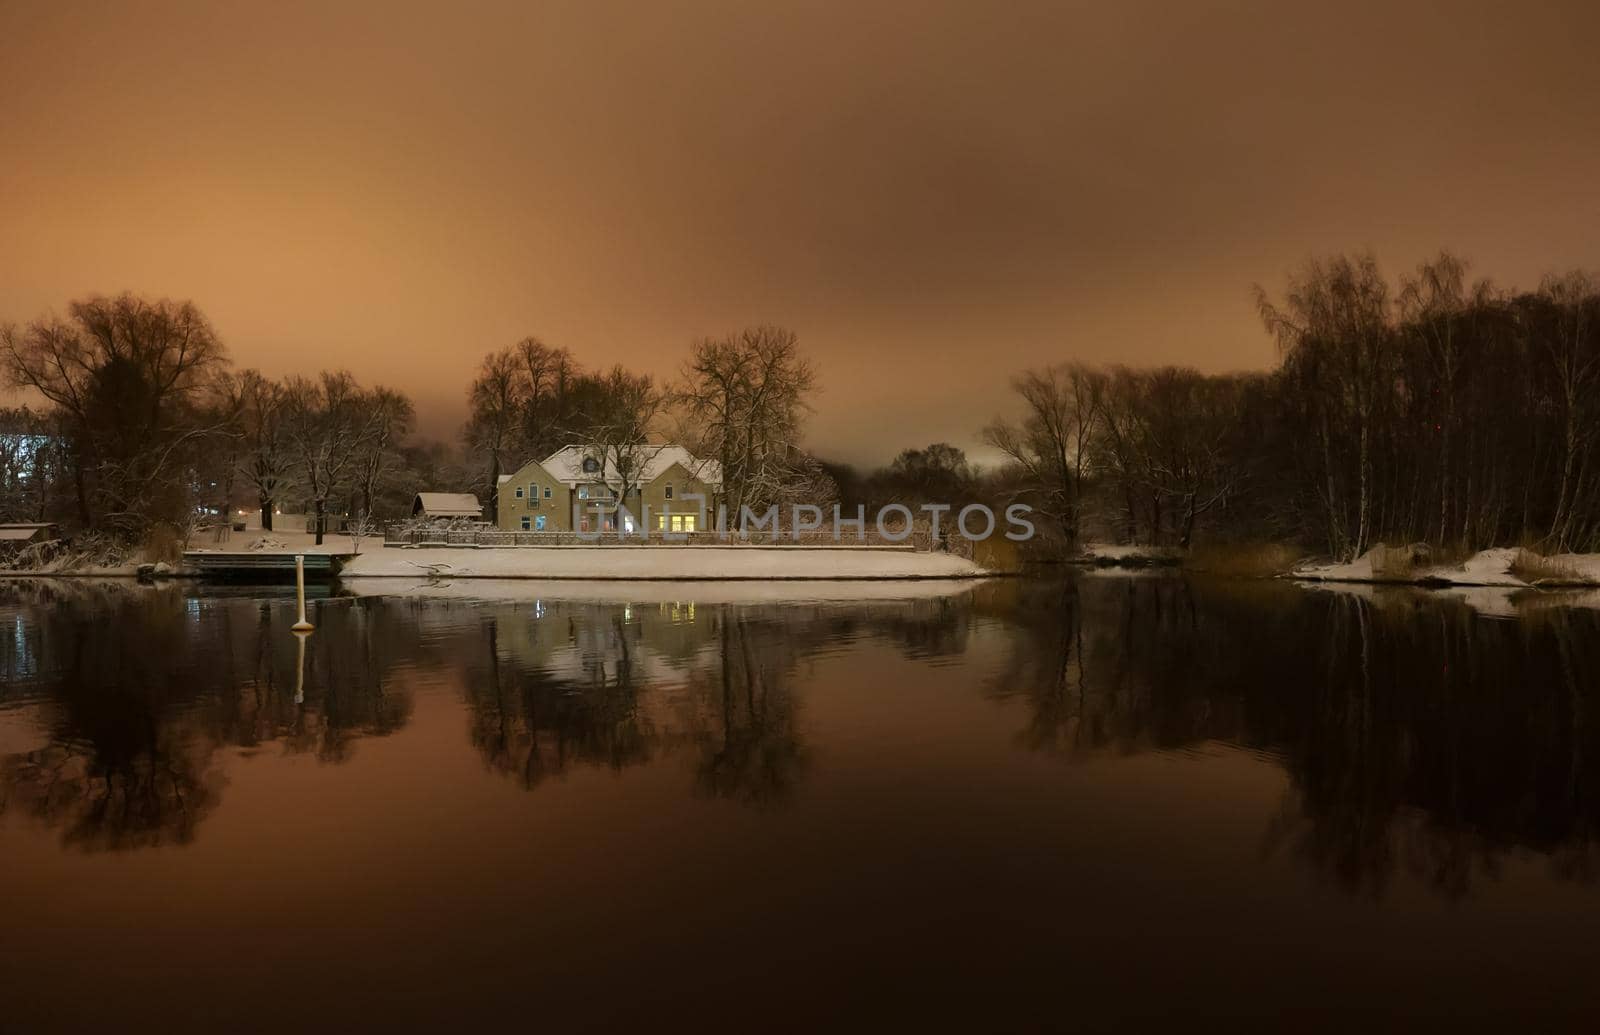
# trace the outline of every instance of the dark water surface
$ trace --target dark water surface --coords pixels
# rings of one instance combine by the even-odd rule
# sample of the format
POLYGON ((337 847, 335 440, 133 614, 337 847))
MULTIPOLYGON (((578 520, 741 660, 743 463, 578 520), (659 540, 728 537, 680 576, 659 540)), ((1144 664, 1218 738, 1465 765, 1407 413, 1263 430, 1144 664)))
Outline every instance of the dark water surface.
POLYGON ((1548 598, 1464 600, 1414 593, 1330 592, 1280 584, 1090 575, 1064 582, 757 587, 728 584, 454 584, 403 597, 381 582, 320 603, 303 655, 282 593, 73 582, 0 585, 0 1029, 271 1030, 633 1027, 730 1031, 819 1028, 1018 1030, 1245 1023, 1300 1028, 1504 1027, 1591 1028, 1600 1010, 1600 612, 1548 598))

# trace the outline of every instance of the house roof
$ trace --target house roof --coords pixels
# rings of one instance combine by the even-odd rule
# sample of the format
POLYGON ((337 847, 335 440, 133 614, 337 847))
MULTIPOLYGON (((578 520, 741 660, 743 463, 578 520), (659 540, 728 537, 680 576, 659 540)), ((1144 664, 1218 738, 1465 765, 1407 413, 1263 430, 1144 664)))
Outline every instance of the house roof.
MULTIPOLYGON (((695 477, 715 488, 720 488, 722 480, 720 465, 714 461, 700 459, 681 446, 674 444, 653 444, 642 447, 641 451, 644 461, 637 483, 641 485, 649 485, 674 464, 680 464, 695 477)), ((553 475, 570 485, 594 482, 598 480, 594 475, 583 473, 582 462, 587 452, 582 445, 568 445, 544 460, 542 465, 553 475)))
POLYGON ((418 492, 415 499, 413 510, 420 508, 426 515, 446 517, 472 517, 481 516, 482 508, 476 496, 472 494, 458 493, 418 492))

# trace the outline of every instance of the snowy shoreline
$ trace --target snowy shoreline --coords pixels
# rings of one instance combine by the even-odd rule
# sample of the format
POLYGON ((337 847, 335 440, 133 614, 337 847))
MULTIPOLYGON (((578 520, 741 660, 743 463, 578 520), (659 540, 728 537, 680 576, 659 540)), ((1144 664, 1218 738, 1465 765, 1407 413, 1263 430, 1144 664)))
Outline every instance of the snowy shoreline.
MULTIPOLYGON (((952 553, 919 551, 907 546, 808 544, 674 544, 569 544, 534 547, 386 546, 381 537, 326 536, 322 545, 305 533, 270 533, 200 546, 184 552, 187 558, 229 554, 256 558, 324 555, 333 558, 337 578, 421 579, 430 578, 601 581, 697 581, 720 580, 789 581, 982 579, 1000 574, 952 553)), ((159 578, 200 576, 194 563, 157 567, 131 562, 119 566, 72 569, 0 570, 0 578, 138 577, 140 570, 159 578)))
POLYGON ((1515 548, 1497 548, 1481 551, 1459 564, 1420 564, 1403 571, 1383 571, 1385 548, 1379 546, 1348 563, 1303 565, 1286 572, 1283 577, 1299 581, 1354 583, 1381 585, 1408 585, 1424 587, 1486 587, 1516 589, 1562 589, 1600 586, 1600 554, 1563 554, 1540 559, 1542 564, 1562 574, 1528 580, 1512 572, 1522 551, 1515 548))

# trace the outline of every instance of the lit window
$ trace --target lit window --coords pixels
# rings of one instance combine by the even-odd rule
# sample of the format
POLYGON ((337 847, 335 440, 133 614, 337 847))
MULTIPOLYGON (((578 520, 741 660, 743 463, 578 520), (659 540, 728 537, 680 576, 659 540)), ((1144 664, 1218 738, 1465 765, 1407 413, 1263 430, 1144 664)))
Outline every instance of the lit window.
POLYGON ((578 490, 578 496, 580 500, 588 500, 588 486, 580 486, 578 490))

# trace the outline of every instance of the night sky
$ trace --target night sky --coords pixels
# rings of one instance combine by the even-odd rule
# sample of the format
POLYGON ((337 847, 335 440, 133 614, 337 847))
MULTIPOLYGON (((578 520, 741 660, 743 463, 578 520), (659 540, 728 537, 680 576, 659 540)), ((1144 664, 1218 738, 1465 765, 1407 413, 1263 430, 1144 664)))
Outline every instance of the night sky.
POLYGON ((1249 302, 1254 281, 1273 289, 1307 256, 1370 246, 1395 276, 1443 245, 1465 253, 1495 281, 1531 287, 1544 270, 1600 266, 1600 3, 764 3, 226 4, 0 2, 0 319, 24 322, 85 293, 130 291, 194 299, 215 322, 236 361, 276 375, 337 365, 412 393, 426 433, 450 436, 464 415, 464 389, 481 354, 530 334, 571 349, 583 362, 674 374, 691 340, 766 321, 794 328, 823 380, 807 443, 823 454, 871 464, 935 439, 972 447, 980 425, 1007 406, 1007 376, 1026 365, 1072 359, 1226 370, 1268 366, 1275 356, 1249 302))

